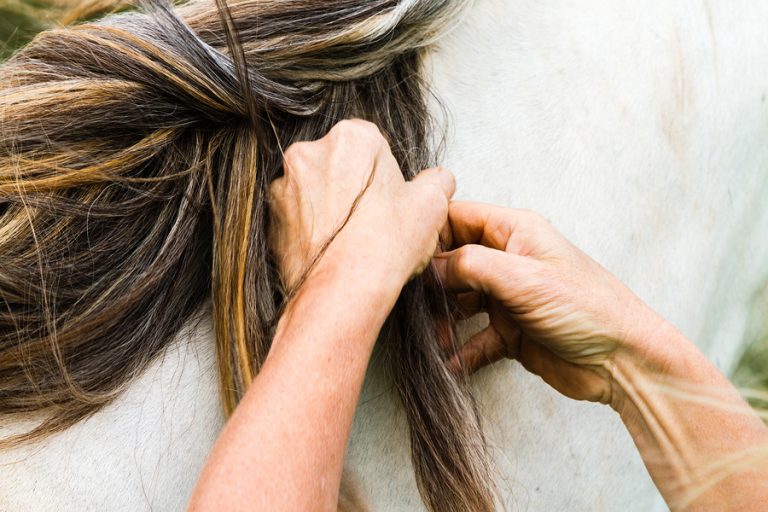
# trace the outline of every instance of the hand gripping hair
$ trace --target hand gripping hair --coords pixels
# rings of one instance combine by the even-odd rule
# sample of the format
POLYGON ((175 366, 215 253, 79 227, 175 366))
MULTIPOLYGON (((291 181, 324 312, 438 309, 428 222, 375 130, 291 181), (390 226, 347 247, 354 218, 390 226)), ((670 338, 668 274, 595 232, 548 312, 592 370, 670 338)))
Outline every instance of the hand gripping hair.
MULTIPOLYGON (((230 414, 265 360, 285 294, 267 244, 269 220, 268 186, 281 173, 281 149, 295 141, 318 139, 340 120, 356 116, 378 124, 407 178, 434 163, 421 69, 422 52, 454 22, 467 2, 463 0, 244 0, 228 6, 197 0, 175 8, 161 1, 144 2, 138 10, 107 16, 100 21, 44 31, 0 68, 0 418, 39 414, 42 420, 29 431, 1 441, 6 445, 32 440, 69 427, 109 403, 171 343, 183 325, 207 308, 213 316, 223 408, 230 414)), ((450 315, 446 299, 429 272, 407 285, 381 336, 380 346, 408 420, 414 469, 424 503, 433 511, 489 511, 495 507, 492 474, 475 406, 464 379, 447 371, 436 324, 450 315)))

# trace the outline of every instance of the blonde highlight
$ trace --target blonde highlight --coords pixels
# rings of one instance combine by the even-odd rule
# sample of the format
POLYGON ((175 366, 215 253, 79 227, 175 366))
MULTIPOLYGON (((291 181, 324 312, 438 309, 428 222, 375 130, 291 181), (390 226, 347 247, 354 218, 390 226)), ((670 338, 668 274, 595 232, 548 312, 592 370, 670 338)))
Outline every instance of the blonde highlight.
MULTIPOLYGON (((421 66, 422 52, 458 19, 467 2, 447 0, 333 0, 320 4, 309 0, 246 0, 227 5, 200 0, 175 8, 161 2, 145 3, 139 11, 114 14, 96 22, 44 32, 0 68, 0 255, 0 413, 7 418, 44 412, 41 423, 29 431, 0 442, 7 445, 36 439, 71 426, 109 403, 166 348, 185 323, 210 302, 224 409, 231 414, 265 359, 285 294, 266 242, 269 223, 268 186, 281 173, 281 146, 322 136, 339 120, 356 116, 377 123, 408 179, 437 159, 429 147, 429 117, 421 66)), ((429 273, 406 286, 380 340, 409 422, 413 460, 420 492, 430 511, 493 510, 495 497, 492 473, 477 412, 464 378, 452 376, 443 363, 445 353, 435 325, 451 317, 447 301, 429 273)), ((82 9, 107 9, 110 4, 94 1, 82 9)))

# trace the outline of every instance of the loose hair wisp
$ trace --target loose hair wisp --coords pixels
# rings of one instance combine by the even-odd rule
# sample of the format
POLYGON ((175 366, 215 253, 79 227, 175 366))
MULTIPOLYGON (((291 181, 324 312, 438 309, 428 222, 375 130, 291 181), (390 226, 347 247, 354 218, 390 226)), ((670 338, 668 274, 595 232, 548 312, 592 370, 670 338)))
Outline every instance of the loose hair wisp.
MULTIPOLYGON (((420 63, 422 52, 460 15, 466 0, 242 0, 228 6, 200 0, 175 8, 161 1, 145 2, 139 11, 110 15, 100 21, 45 31, 0 68, 0 419, 39 413, 43 419, 34 429, 1 442, 6 445, 27 441, 67 428, 109 403, 172 342, 183 325, 211 303, 224 409, 231 414, 266 357, 284 295, 267 243, 269 221, 268 186, 281 172, 281 146, 321 137, 338 121, 355 116, 375 122, 385 134, 406 178, 435 162, 428 141, 429 125, 420 63)), ((447 372, 436 323, 450 316, 445 298, 429 274, 407 285, 385 329, 381 347, 408 420, 415 473, 423 500, 431 511, 486 511, 494 509, 492 474, 475 407, 464 380, 447 372)))

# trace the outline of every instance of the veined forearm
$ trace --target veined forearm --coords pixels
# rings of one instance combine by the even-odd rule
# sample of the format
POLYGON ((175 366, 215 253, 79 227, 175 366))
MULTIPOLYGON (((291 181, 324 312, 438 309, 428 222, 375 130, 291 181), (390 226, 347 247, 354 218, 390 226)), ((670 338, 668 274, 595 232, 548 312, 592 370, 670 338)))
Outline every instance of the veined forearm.
POLYGON ((654 337, 653 350, 619 353, 607 366, 613 379, 614 395, 612 405, 620 414, 634 440, 655 483, 673 510, 747 510, 760 508, 768 497, 768 471, 754 459, 755 452, 768 446, 768 430, 727 379, 687 340, 670 325, 650 335, 654 337))

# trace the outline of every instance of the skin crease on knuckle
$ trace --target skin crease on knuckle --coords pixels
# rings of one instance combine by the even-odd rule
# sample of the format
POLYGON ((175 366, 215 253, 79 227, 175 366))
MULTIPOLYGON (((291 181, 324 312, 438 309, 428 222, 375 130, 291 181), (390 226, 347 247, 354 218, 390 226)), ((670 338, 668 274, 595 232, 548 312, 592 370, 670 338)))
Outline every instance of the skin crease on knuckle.
POLYGON ((299 173, 303 170, 307 169, 311 169, 315 167, 315 162, 322 156, 323 143, 319 141, 315 142, 306 142, 305 141, 292 143, 285 151, 283 160, 284 164, 285 175, 288 176, 294 173, 299 173))
MULTIPOLYGON (((450 409, 451 404, 463 404, 462 397, 457 391, 450 391, 455 388, 443 385, 435 386, 431 385, 435 382, 441 383, 438 379, 443 375, 438 371, 432 373, 432 368, 436 368, 439 370, 440 359, 423 361, 416 359, 416 364, 412 366, 395 366, 393 372, 396 376, 400 375, 400 380, 396 381, 399 385, 394 387, 406 390, 405 396, 410 398, 409 393, 419 399, 433 396, 437 397, 434 402, 437 406, 435 408, 438 413, 446 411, 442 418, 453 416, 457 418, 457 422, 453 423, 437 423, 441 427, 436 434, 441 434, 441 432, 455 432, 458 434, 451 436, 452 435, 438 437, 434 443, 427 444, 426 442, 414 443, 414 447, 422 449, 420 451, 414 450, 415 453, 424 453, 428 454, 438 452, 438 450, 428 450, 436 446, 450 446, 453 448, 448 452, 460 454, 455 459, 445 458, 439 458, 435 460, 427 458, 426 462, 421 464, 421 467, 430 470, 437 468, 436 474, 422 470, 421 474, 431 478, 423 478, 418 482, 421 483, 419 490, 426 487, 427 491, 423 494, 428 498, 434 501, 431 510, 448 510, 449 504, 440 501, 443 496, 452 497, 470 495, 469 491, 463 494, 455 492, 455 488, 459 488, 460 492, 462 487, 474 487, 475 493, 481 495, 481 498, 473 500, 468 499, 462 503, 469 503, 469 505, 461 506, 456 506, 455 510, 491 510, 492 500, 484 498, 482 485, 487 477, 488 473, 484 471, 484 462, 482 450, 478 450, 479 454, 470 452, 466 457, 468 450, 463 449, 465 444, 470 447, 479 446, 482 440, 481 436, 473 435, 477 430, 470 430, 472 417, 471 414, 472 409, 455 407, 450 409), (429 376, 434 373, 432 380, 426 380, 410 386, 402 385, 402 383, 408 384, 407 376, 412 375, 417 372, 409 371, 414 368, 420 368, 426 370, 422 373, 429 376), (469 461, 474 465, 470 466, 462 466, 457 463, 465 461, 469 461), (488 503, 487 507, 483 508, 470 505, 479 503, 483 504, 488 503), (477 485, 466 485, 465 482, 481 482, 477 485), (452 392, 439 392, 443 388, 452 392), (428 393, 419 393, 419 391, 427 389, 428 393), (451 485, 455 482, 459 482, 459 485, 451 485), (425 381, 431 386, 423 385, 425 381), (455 471, 452 468, 463 468, 455 471), (441 482, 437 485, 430 482, 441 482), (445 489, 441 484, 445 482, 445 489), (463 420, 466 423, 458 423, 463 420), (402 371, 397 370, 402 367, 402 371), (446 471, 442 468, 448 468, 446 471)), ((304 206, 293 200, 293 198, 299 199, 300 195, 298 191, 301 187, 308 186, 309 183, 313 183, 317 194, 321 194, 325 190, 324 186, 330 183, 335 182, 344 183, 348 182, 350 188, 358 187, 359 183, 355 180, 349 179, 349 175, 343 174, 339 180, 336 179, 336 175, 331 174, 335 172, 342 173, 365 170, 369 171, 373 168, 373 164, 367 166, 349 165, 349 161, 342 158, 344 154, 342 147, 353 151, 354 155, 364 161, 370 157, 374 163, 377 158, 370 156, 381 154, 380 149, 385 147, 389 150, 386 139, 381 133, 376 125, 368 122, 358 120, 342 121, 332 130, 332 134, 315 142, 303 142, 299 143, 294 147, 289 147, 286 156, 286 161, 291 164, 286 166, 286 176, 279 181, 279 187, 271 188, 271 193, 278 196, 280 205, 276 206, 276 210, 282 209, 286 217, 282 222, 288 222, 288 216, 297 216, 300 211, 300 207, 304 206), (345 165, 334 166, 326 165, 328 152, 332 152, 339 161, 345 165), (317 165, 319 161, 322 165, 317 165)), ((546 298, 546 293, 552 290, 562 290, 574 292, 572 297, 567 296, 562 300, 575 302, 588 303, 589 301, 584 299, 584 295, 579 295, 585 287, 583 285, 598 274, 596 266, 587 264, 588 259, 576 251, 569 252, 560 244, 561 240, 557 233, 553 232, 547 221, 537 213, 526 212, 531 225, 540 227, 542 232, 546 231, 550 239, 544 239, 542 243, 546 248, 553 247, 566 251, 562 257, 563 260, 577 260, 581 263, 584 270, 583 275, 579 275, 569 283, 563 280, 561 275, 557 272, 557 267, 542 265, 538 267, 540 270, 541 284, 537 287, 533 287, 533 293, 546 298), (544 270, 551 270, 550 274, 544 270)), ((384 219, 384 226, 392 218, 396 217, 396 223, 403 233, 401 241, 405 240, 414 251, 422 248, 422 244, 414 242, 421 242, 426 238, 426 234, 423 239, 421 235, 427 233, 429 227, 429 234, 434 235, 435 232, 430 225, 421 230, 417 230, 410 222, 414 216, 410 215, 414 203, 409 200, 414 198, 403 193, 397 196, 397 201, 389 205, 391 209, 387 210, 382 209, 376 211, 381 215, 374 220, 384 219), (387 213, 392 214, 390 217, 386 217, 387 213)), ((259 324, 254 319, 246 316, 253 308, 247 308, 250 310, 245 313, 237 313, 241 315, 230 322, 230 316, 220 315, 218 323, 226 327, 220 331, 223 333, 229 332, 229 326, 236 323, 235 321, 258 327, 258 329, 254 328, 254 332, 259 333, 263 332, 268 332, 268 329, 262 329, 262 324, 268 327, 270 325, 258 318, 259 324)), ((468 246, 466 251, 466 275, 478 274, 478 266, 485 265, 484 258, 480 258, 479 256, 488 254, 487 250, 480 251, 468 246)), ((424 192, 420 196, 424 202, 430 204, 439 202, 439 208, 430 209, 425 206, 424 211, 436 214, 438 209, 442 212, 443 206, 448 201, 442 195, 438 198, 437 196, 432 197, 432 195, 440 192, 437 186, 432 183, 425 187, 424 192)), ((391 136, 393 132, 399 133, 404 131, 402 126, 394 130, 393 129, 381 128, 387 131, 393 143, 393 147, 398 147, 397 142, 407 142, 409 147, 418 147, 420 142, 418 137, 404 137, 399 141, 395 138, 391 136)), ((408 361, 411 356, 417 356, 426 351, 413 350, 415 351, 405 351, 411 346, 406 343, 390 343, 398 350, 393 350, 392 355, 404 354, 410 357, 403 357, 403 361, 408 361)), ((413 427, 411 431, 418 431, 420 426, 423 430, 424 425, 436 425, 435 418, 441 418, 441 416, 434 415, 428 416, 430 410, 420 412, 421 415, 432 421, 408 422, 413 427)), ((251 267, 237 267, 231 265, 221 267, 218 272, 223 276, 242 274, 251 267)), ((418 335, 419 331, 430 332, 429 328, 432 324, 422 319, 421 323, 414 323, 413 326, 404 322, 402 324, 408 326, 409 335, 415 331, 418 335)), ((222 379, 223 389, 230 389, 237 391, 242 388, 239 383, 231 378, 232 375, 236 375, 239 373, 229 371, 230 378, 226 378, 222 379)), ((504 269, 504 273, 497 279, 502 279, 505 281, 514 282, 515 272, 520 273, 524 273, 519 268, 515 268, 511 265, 504 269)), ((243 284, 239 283, 230 283, 223 281, 226 286, 219 285, 218 288, 225 291, 234 289, 238 290, 247 288, 252 282, 244 280, 243 284)), ((381 170, 392 171, 385 173, 385 177, 395 179, 402 181, 403 179, 396 168, 385 164, 380 161, 382 165, 381 170)), ((117 282, 113 275, 105 274, 106 278, 98 274, 90 274, 86 277, 91 281, 117 282)), ((252 360, 254 366, 258 366, 262 362, 259 358, 258 352, 256 355, 244 350, 241 359, 252 360)), ((389 112, 389 107, 396 105, 384 103, 387 99, 382 97, 375 100, 381 100, 381 104, 388 108, 376 108, 380 105, 374 105, 372 112, 380 111, 385 112, 389 112)), ((225 205, 218 211, 227 210, 231 203, 226 202, 226 189, 222 185, 221 189, 225 191, 220 194, 224 199, 214 204, 225 205)), ((224 224, 225 228, 223 231, 230 233, 240 231, 229 227, 241 228, 241 224, 233 222, 230 224, 224 224)), ((231 252, 234 254, 246 254, 248 249, 247 243, 243 243, 244 250, 240 251, 238 245, 232 245, 233 250, 231 252)), ((136 325, 141 325, 146 318, 140 318, 136 320, 127 317, 122 323, 129 326, 131 321, 136 325)), ((259 352, 263 352, 262 347, 267 346, 261 344, 261 340, 267 338, 258 333, 258 337, 252 344, 259 348, 259 352)), ((263 271, 268 267, 261 266, 258 263, 254 265, 254 275, 267 274, 263 271)), ((400 76, 413 76, 413 68, 407 67, 401 70, 400 76)), ((221 334, 222 346, 226 347, 236 347, 236 345, 230 343, 230 338, 225 338, 221 334)), ((59 44, 57 49, 56 45, 52 45, 52 53, 55 54, 60 50, 66 50, 67 44, 59 44)), ((433 338, 427 338, 425 334, 416 340, 421 344, 417 346, 424 346, 424 339, 431 343, 433 338)), ((120 281, 132 281, 130 273, 123 275, 118 275, 120 281)), ((191 272, 182 267, 178 267, 183 278, 188 271, 190 275, 193 275, 194 267, 191 272)), ((222 311, 233 310, 227 305, 238 303, 234 300, 225 304, 221 309, 222 311)), ((190 259, 197 257, 205 258, 205 254, 199 254, 190 250, 190 259)), ((418 305, 418 301, 414 299, 410 301, 404 301, 405 306, 411 306, 418 305)), ((265 298, 262 303, 270 303, 271 294, 261 292, 265 298)), ((177 296, 171 295, 173 299, 187 295, 190 290, 186 289, 182 289, 182 293, 177 296)), ((232 112, 223 112, 221 117, 227 119, 232 119, 232 112)), ((243 169, 235 167, 232 172, 232 176, 238 176, 243 169)), ((245 240, 255 245, 260 241, 259 236, 254 236, 252 240, 245 240)), ((268 171, 274 167, 270 165, 263 165, 264 169, 259 169, 259 172, 268 171)), ((405 315, 409 311, 405 308, 400 313, 401 317, 406 319, 411 318, 405 315)), ((281 84, 285 82, 293 83, 294 79, 286 79, 284 78, 277 82, 281 84)), ((205 218, 201 220, 194 218, 194 222, 205 226, 205 218)), ((302 106, 300 100, 292 100, 296 105, 297 111, 302 106)), ((379 190, 382 183, 377 181, 372 192, 379 190)), ((177 109, 163 108, 157 110, 162 112, 167 111, 175 111, 177 109)), ((77 234, 76 228, 81 227, 77 224, 73 224, 74 228, 71 232, 73 234, 77 234)), ((178 148, 180 153, 184 152, 186 147, 179 144, 178 148)), ((360 47, 367 47, 367 40, 362 40, 360 47)), ((254 225, 258 226, 262 219, 256 217, 254 225)), ((225 237, 222 237, 223 241, 219 240, 219 243, 230 244, 225 237)), ((168 166, 167 165, 158 166, 158 173, 168 166)), ((25 312, 20 308, 19 318, 23 318, 25 312)), ((179 40, 181 38, 173 37, 166 38, 171 41, 179 40)), ((202 272, 203 274, 210 269, 203 265, 202 272)), ((163 289, 163 286, 153 286, 146 288, 163 289)), ((24 279, 19 279, 20 287, 24 286, 24 279)), ((394 489, 398 489, 397 482, 390 485, 394 489)), ((488 275, 491 270, 484 268, 482 270, 488 275)), ((204 118, 201 122, 210 123, 210 120, 204 118)), ((174 47, 170 47, 171 51, 166 53, 173 55, 173 51, 174 47)), ((157 38, 158 44, 162 43, 163 38, 157 38)), ((558 263, 555 257, 552 261, 546 263, 558 263)), ((578 337, 584 337, 583 333, 577 332, 578 337)), ((321 109, 320 114, 324 116, 327 113, 321 109)), ((413 172, 413 168, 422 168, 415 165, 409 170, 413 172)), ((175 300, 165 300, 166 303, 173 303, 175 300)), ((70 231, 63 231, 65 236, 70 234, 70 231)), ((145 307, 146 310, 152 311, 153 307, 145 307)), ((420 2, 409 2, 413 5, 418 5, 420 2)), ((213 42, 213 44, 219 44, 223 37, 219 37, 219 43, 213 42)), ((237 81, 233 81, 231 85, 237 86, 237 81)), ((34 119, 35 115, 29 115, 29 119, 34 119)), ((64 356, 70 356, 72 352, 67 352, 64 356)), ((337 96, 328 94, 328 97, 334 98, 337 96)), ((233 205, 231 211, 238 211, 233 205)), ((126 307, 123 309, 140 309, 136 308, 126 307)), ((285 39, 291 43, 290 36, 285 39)), ((230 297, 222 292, 221 296, 230 297)), ((185 312, 178 312, 179 317, 185 312)), ((297 27, 301 25, 300 23, 294 23, 297 27)), ((418 117, 418 111, 414 110, 417 114, 413 117, 418 117)), ((98 129, 99 133, 105 131, 102 129, 98 129)), ((495 261, 498 258, 487 258, 495 261)), ((460 258, 457 264, 462 265, 460 258)), ((231 352, 237 355, 234 348, 231 352)), ((412 400, 411 403, 415 402, 419 402, 419 400, 412 400)), ((430 32, 427 30, 419 30, 422 32, 430 32)), ((281 68, 282 66, 276 65, 275 68, 281 68)), ((139 99, 142 97, 138 95, 135 99, 139 99)), ((222 127, 222 130, 230 128, 228 127, 222 127)), ((385 151, 386 156, 389 156, 388 151, 385 151)), ((319 196, 309 196, 313 199, 319 196)), ((360 223, 364 229, 365 227, 364 223, 360 223)), ((227 363, 228 367, 232 366, 228 361, 227 363)), ((85 50, 82 54, 89 54, 85 50)), ((460 2, 451 2, 447 5, 460 2)), ((130 169, 126 169, 125 172, 130 172, 130 169)), ((531 251, 537 248, 532 246, 531 251)), ((10 379, 5 382, 14 382, 10 379)), ((201 33, 206 33, 209 31, 201 31, 201 33)), ((157 304, 163 305, 159 300, 157 304)), ((268 1, 263 4, 271 4, 268 1)), ((390 236, 394 230, 390 230, 390 236)), ((190 236, 193 240, 196 236, 190 236)), ((412 295, 418 299, 418 295, 412 295)), ((158 307, 158 311, 164 309, 158 307)), ((74 313, 80 313, 75 309, 74 313)), ((70 337, 74 340, 78 337, 70 337)), ((414 413, 411 417, 417 417, 414 413)), ((526 460, 522 456, 520 460, 526 460)), ((341 29, 347 30, 346 26, 341 29)), ((361 174, 363 181, 365 177, 361 174)), ((445 382, 451 384, 450 380, 445 382)), ((231 55, 235 52, 228 52, 231 55)), ((175 123, 168 125, 175 126, 175 123)), ((114 239, 107 241, 114 242, 114 239)), ((123 295, 130 295, 129 292, 123 295)), ((414 311, 418 310, 413 306, 414 311)), ((167 34, 164 30, 162 34, 167 34)), ((224 53, 224 58, 226 58, 226 53, 224 53)), ((231 88, 236 90, 236 86, 231 88)), ((350 97, 350 101, 355 100, 350 97)), ((244 228, 243 232, 248 232, 244 228)), ((392 239, 397 239, 393 235, 392 239)), ((10 245, 12 250, 14 245, 10 245)), ((168 289, 172 289, 169 284, 168 289)), ((554 298, 558 298, 556 293, 554 298)), ((89 342, 94 343, 94 339, 89 342)), ((254 2, 253 5, 259 5, 254 2)), ((206 47, 200 47, 206 50, 206 47)), ((495 233, 491 236, 497 236, 495 233)), ((580 482, 579 480, 574 479, 575 481, 580 482)), ((383 50, 381 53, 386 54, 383 50)), ((250 164, 248 167, 253 168, 250 164)), ((13 271, 10 267, 8 270, 13 271)), ((416 463, 419 462, 417 457, 416 463)), ((226 74, 223 78, 227 78, 226 74)), ((357 111, 357 107, 353 110, 357 111)), ((181 196, 181 192, 177 195, 181 196)), ((119 354, 119 350, 115 353, 119 354)), ((231 406, 227 407, 231 410, 231 406)), ((194 235, 198 233, 191 233, 194 235)), ((95 340, 97 342, 102 340, 95 340)), ((229 400, 233 402, 236 400, 229 400)), ((140 276, 140 274, 134 274, 140 276)))
MULTIPOLYGON (((459 280, 466 281, 468 285, 475 289, 477 288, 479 283, 476 282, 474 278, 475 274, 476 256, 477 249, 471 245, 467 245, 458 249, 453 259, 453 264, 454 268, 452 273, 456 275, 459 280)), ((479 291, 484 292, 484 290, 480 290, 479 291)))
MULTIPOLYGON (((385 228, 369 248, 380 247, 380 258, 398 259, 404 254, 411 254, 416 263, 413 275, 417 275, 428 265, 430 257, 438 243, 438 227, 444 224, 448 206, 446 194, 439 182, 436 170, 412 186, 406 183, 385 139, 372 123, 351 120, 342 122, 331 130, 330 135, 312 143, 304 142, 290 154, 300 161, 300 168, 286 178, 297 190, 296 195, 306 196, 301 205, 291 205, 283 200, 275 203, 275 207, 290 210, 279 213, 278 218, 291 218, 291 211, 298 210, 307 224, 317 222, 316 229, 310 228, 309 248, 300 252, 314 252, 325 245, 329 236, 333 236, 334 227, 340 224, 358 195, 362 192, 361 200, 352 216, 348 220, 347 228, 335 235, 345 240, 345 245, 365 232, 385 228), (325 169, 325 173, 319 180, 316 171, 303 168, 310 165, 325 169), (414 210, 420 212, 418 223, 406 212, 414 210), (308 150, 309 146, 324 145, 324 151, 308 150), (388 246, 399 246, 399 256, 388 250, 388 246), (372 177, 370 172, 375 172, 371 184, 364 183, 372 177), (307 155, 312 155, 313 161, 308 163, 307 155), (389 239, 399 240, 390 244, 389 239)), ((283 250, 283 258, 291 261, 288 267, 301 267, 306 259, 298 255, 290 256, 283 250)))
MULTIPOLYGON (((532 210, 504 210, 500 208, 488 208, 486 225, 480 243, 487 243, 498 250, 469 245, 458 248, 449 262, 454 278, 485 294, 494 295, 497 318, 490 319, 495 331, 505 333, 505 340, 496 340, 496 345, 471 344, 468 353, 470 366, 480 366, 478 359, 497 360, 500 355, 512 355, 520 349, 520 333, 506 328, 509 320, 497 316, 511 316, 513 325, 519 320, 526 337, 538 345, 525 345, 528 351, 547 352, 547 357, 528 356, 527 367, 536 373, 552 376, 562 363, 579 366, 578 372, 590 371, 596 374, 566 384, 556 376, 551 383, 568 396, 607 403, 613 400, 609 381, 602 373, 621 343, 622 317, 626 313, 613 305, 627 299, 628 292, 599 265, 571 244, 555 230, 547 218, 532 210), (503 251, 510 253, 507 260, 502 259, 503 251), (499 301, 506 310, 500 313, 499 301)), ((361 217, 375 229, 377 219, 382 225, 397 226, 400 237, 385 234, 406 252, 416 252, 424 246, 437 244, 436 230, 431 227, 448 214, 449 202, 440 181, 444 168, 429 169, 417 185, 397 190, 393 178, 403 181, 385 138, 374 124, 358 120, 349 120, 337 124, 321 142, 331 156, 324 166, 331 178, 346 173, 363 175, 362 170, 378 173, 369 192, 376 195, 375 201, 389 201, 384 205, 365 202, 373 212, 361 217), (415 227, 409 215, 403 215, 402 210, 419 211, 421 226, 415 227)), ((419 254, 415 273, 422 272, 430 258, 419 254)))
POLYGON ((337 147, 375 147, 386 141, 378 128, 374 123, 358 119, 351 119, 341 121, 334 126, 330 131, 327 138, 330 144, 337 147))

